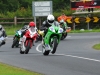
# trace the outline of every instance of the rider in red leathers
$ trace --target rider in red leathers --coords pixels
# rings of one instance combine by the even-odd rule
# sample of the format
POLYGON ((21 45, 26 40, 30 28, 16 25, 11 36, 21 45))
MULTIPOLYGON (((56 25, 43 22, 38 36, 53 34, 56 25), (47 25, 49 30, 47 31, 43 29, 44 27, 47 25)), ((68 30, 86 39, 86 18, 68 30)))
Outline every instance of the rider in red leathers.
POLYGON ((27 29, 23 37, 24 39, 24 43, 26 39, 27 38, 32 38, 33 40, 33 46, 34 44, 34 40, 35 42, 38 35, 37 33, 37 29, 34 22, 33 21, 29 23, 29 26, 28 31, 27 29), (32 37, 32 35, 33 35, 33 36, 32 37))

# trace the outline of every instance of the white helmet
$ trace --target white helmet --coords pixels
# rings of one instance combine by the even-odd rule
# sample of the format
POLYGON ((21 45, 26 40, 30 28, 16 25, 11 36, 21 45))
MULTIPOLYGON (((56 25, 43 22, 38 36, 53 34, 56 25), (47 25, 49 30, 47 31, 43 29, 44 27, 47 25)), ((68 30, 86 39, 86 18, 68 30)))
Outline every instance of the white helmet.
POLYGON ((61 21, 60 19, 60 24, 63 24, 64 22, 63 18, 61 21))
POLYGON ((51 15, 51 14, 47 16, 47 21, 50 25, 51 24, 53 23, 55 19, 53 15, 51 15))

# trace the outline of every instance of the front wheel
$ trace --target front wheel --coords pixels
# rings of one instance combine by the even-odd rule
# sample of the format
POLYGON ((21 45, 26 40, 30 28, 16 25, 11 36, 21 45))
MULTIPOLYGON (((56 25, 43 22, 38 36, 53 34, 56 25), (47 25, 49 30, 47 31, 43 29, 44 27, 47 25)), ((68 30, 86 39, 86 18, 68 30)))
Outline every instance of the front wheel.
POLYGON ((26 46, 25 54, 29 54, 28 53, 30 49, 31 42, 29 40, 28 43, 26 46))
POLYGON ((18 43, 18 40, 16 39, 13 40, 12 48, 14 48, 14 45, 15 47, 18 43))
POLYGON ((49 55, 50 51, 51 50, 46 50, 44 44, 42 46, 42 52, 44 56, 45 54, 45 56, 49 55))
POLYGON ((23 51, 24 47, 23 49, 23 45, 21 41, 20 48, 20 54, 24 54, 25 51, 23 51))
POLYGON ((51 52, 53 55, 56 51, 58 44, 58 39, 56 38, 54 38, 53 42, 50 43, 52 43, 53 51, 51 52))

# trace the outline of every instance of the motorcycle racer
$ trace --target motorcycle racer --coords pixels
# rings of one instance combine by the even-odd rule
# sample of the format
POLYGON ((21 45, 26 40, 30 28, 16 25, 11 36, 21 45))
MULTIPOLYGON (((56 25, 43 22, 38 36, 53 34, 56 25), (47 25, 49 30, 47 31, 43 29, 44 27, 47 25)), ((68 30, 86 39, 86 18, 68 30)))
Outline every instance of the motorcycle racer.
MULTIPOLYGON (((34 22, 30 22, 29 25, 26 25, 20 29, 21 33, 21 37, 19 43, 20 45, 22 40, 22 39, 28 29, 29 29, 30 25, 34 24, 34 22)), ((35 27, 36 31, 37 31, 36 25, 35 27)))
POLYGON ((0 46, 5 44, 6 42, 7 35, 5 30, 1 24, 0 27, 0 38, 2 38, 2 40, 0 40, 0 46))
POLYGON ((64 22, 63 18, 61 21, 60 19, 60 24, 61 28, 65 29, 64 30, 64 32, 67 28, 68 27, 66 22, 64 22))
POLYGON ((49 27, 54 23, 54 25, 58 25, 59 27, 59 24, 56 20, 55 22, 55 17, 51 14, 47 16, 47 20, 46 20, 43 22, 41 27, 40 28, 41 31, 45 30, 44 31, 44 35, 43 38, 45 36, 49 27))
POLYGON ((34 39, 33 44, 34 47, 34 42, 36 39, 38 35, 37 32, 37 29, 35 24, 32 20, 29 24, 29 27, 25 32, 21 40, 23 40, 23 38, 25 43, 26 37, 27 35, 27 38, 32 31, 33 34, 35 31, 36 34, 33 35, 36 36, 32 39, 34 39), (31 32, 30 32, 30 31, 31 31, 31 32))

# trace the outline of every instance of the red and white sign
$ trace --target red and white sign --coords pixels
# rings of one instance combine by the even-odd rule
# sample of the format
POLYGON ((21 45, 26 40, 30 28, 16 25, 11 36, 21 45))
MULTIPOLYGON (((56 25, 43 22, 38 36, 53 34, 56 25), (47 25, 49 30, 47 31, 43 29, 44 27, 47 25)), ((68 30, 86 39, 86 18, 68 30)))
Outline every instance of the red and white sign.
POLYGON ((88 0, 90 1, 84 0, 83 1, 81 0, 79 1, 71 1, 71 8, 72 10, 76 10, 76 9, 81 7, 84 8, 100 8, 100 0, 90 0, 92 1, 88 0))

